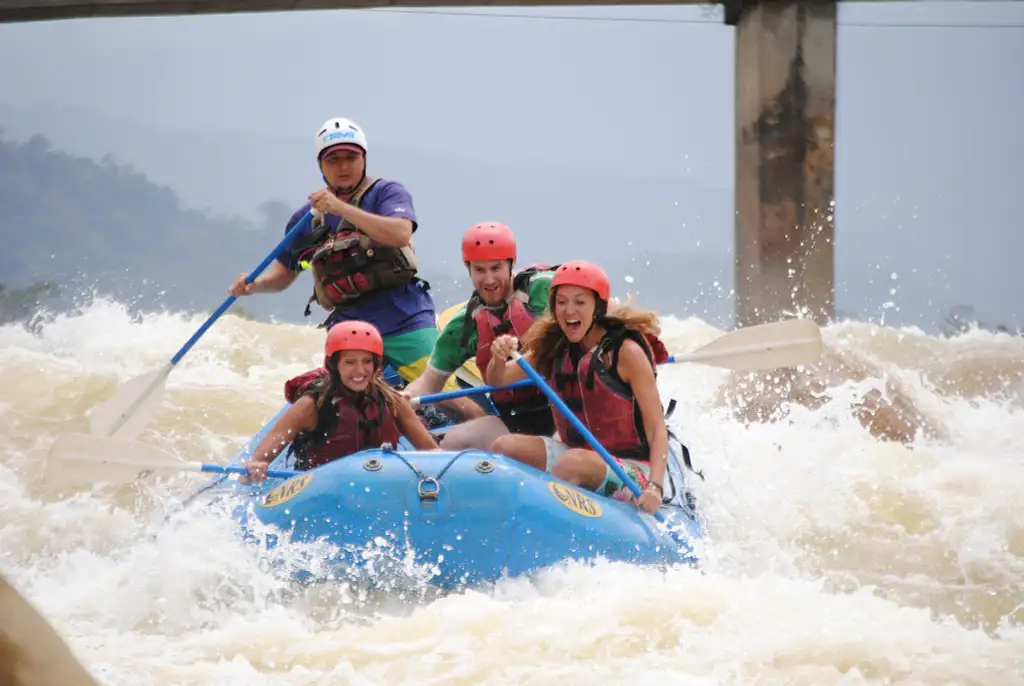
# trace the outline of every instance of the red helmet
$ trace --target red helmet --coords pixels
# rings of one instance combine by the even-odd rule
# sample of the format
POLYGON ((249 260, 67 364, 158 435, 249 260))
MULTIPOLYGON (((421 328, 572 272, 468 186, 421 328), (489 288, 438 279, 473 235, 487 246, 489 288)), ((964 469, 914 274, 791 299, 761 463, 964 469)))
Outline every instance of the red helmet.
POLYGON ((328 333, 325 345, 325 356, 330 357, 337 352, 351 350, 369 352, 382 359, 384 345, 379 331, 371 324, 361 321, 353 320, 340 323, 333 326, 328 333))
POLYGON ((515 261, 517 256, 516 242, 513 232, 506 225, 496 222, 480 222, 472 226, 464 233, 462 241, 463 262, 499 260, 510 260, 515 261))
POLYGON ((574 260, 561 264, 556 271, 550 285, 553 292, 556 287, 564 285, 572 285, 593 290, 599 299, 606 301, 610 299, 611 288, 609 278, 601 268, 594 264, 584 261, 574 260))

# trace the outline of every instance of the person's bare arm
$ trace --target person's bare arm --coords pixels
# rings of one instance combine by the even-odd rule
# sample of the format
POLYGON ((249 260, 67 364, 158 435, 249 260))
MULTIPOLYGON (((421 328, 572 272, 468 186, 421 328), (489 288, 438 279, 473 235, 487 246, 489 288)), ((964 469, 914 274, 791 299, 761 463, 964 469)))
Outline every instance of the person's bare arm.
POLYGON ((250 284, 244 283, 248 273, 239 274, 229 289, 229 294, 236 297, 251 295, 256 293, 285 291, 295 280, 300 273, 291 270, 284 266, 280 261, 274 260, 261 275, 250 284))
MULTIPOLYGON (((668 453, 668 436, 659 392, 653 370, 644 352, 636 342, 627 339, 620 350, 617 371, 620 378, 629 385, 636 400, 643 418, 645 435, 650 449, 650 480, 663 487, 668 453)), ((661 497, 660 491, 657 497, 660 503, 661 497)))
POLYGON ((249 470, 251 476, 239 478, 242 483, 263 482, 268 466, 283 449, 292 442, 300 431, 309 431, 315 429, 318 421, 316 405, 312 397, 307 395, 300 398, 284 412, 276 424, 264 437, 255 450, 251 461, 245 462, 241 465, 249 470))
POLYGON ((418 450, 427 451, 440 449, 438 444, 434 438, 419 419, 408 400, 402 396, 398 395, 395 400, 394 410, 396 422, 400 431, 413 445, 418 450))
POLYGON ((372 239, 384 245, 399 248, 406 247, 411 244, 413 233, 413 222, 405 217, 385 217, 371 213, 349 204, 345 203, 337 210, 339 214, 372 239))
POLYGON ((404 394, 410 398, 439 393, 450 375, 431 368, 428 366, 423 373, 404 388, 404 394))
MULTIPOLYGON (((528 377, 522 368, 513 360, 508 359, 514 351, 518 350, 518 340, 510 335, 501 335, 493 342, 491 347, 492 357, 488 365, 485 376, 493 386, 502 386, 528 377)), ((532 365, 534 359, 532 353, 528 352, 522 356, 532 365)))
POLYGON ((344 218, 372 239, 384 245, 399 248, 407 247, 411 244, 414 226, 413 221, 407 217, 395 216, 384 216, 368 212, 338 198, 330 189, 320 188, 309 196, 311 207, 319 211, 344 218))

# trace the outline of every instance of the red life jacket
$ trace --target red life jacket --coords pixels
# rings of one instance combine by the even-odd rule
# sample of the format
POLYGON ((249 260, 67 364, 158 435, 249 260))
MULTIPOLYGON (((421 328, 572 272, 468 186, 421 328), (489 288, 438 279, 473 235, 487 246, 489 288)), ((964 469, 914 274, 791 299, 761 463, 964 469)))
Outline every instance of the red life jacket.
MULTIPOLYGON (((317 428, 312 431, 299 432, 292 445, 296 458, 295 469, 300 470, 311 469, 368 448, 379 448, 384 442, 396 447, 401 436, 395 417, 387 405, 383 393, 371 389, 365 393, 353 394, 344 390, 324 404, 318 412, 317 428)), ((321 368, 307 372, 285 382, 285 398, 292 404, 302 395, 311 394, 315 397, 324 391, 328 377, 326 369, 321 368)))
MULTIPOLYGON (((641 345, 656 373, 656 364, 665 361, 669 356, 656 336, 622 328, 609 331, 594 349, 582 355, 578 344, 569 344, 557 358, 548 381, 580 421, 608 451, 617 457, 638 460, 649 460, 649 447, 642 415, 631 388, 616 373, 621 346, 627 338, 641 345), (606 365, 602 358, 608 352, 612 353, 611 365, 606 365)), ((567 444, 573 447, 590 448, 589 444, 568 422, 560 412, 555 412, 554 417, 559 436, 567 444)))
MULTIPOLYGON (((310 315, 309 303, 315 300, 324 310, 332 311, 336 308, 348 306, 363 296, 410 283, 416 277, 418 269, 415 251, 411 245, 399 248, 377 242, 345 219, 331 215, 315 220, 310 240, 292 250, 300 262, 308 262, 312 271, 315 292, 308 302, 305 314, 310 315)), ((380 178, 366 176, 348 202, 359 208, 364 197, 380 178)))
MULTIPOLYGON (((512 289, 503 313, 499 316, 486 306, 475 292, 468 304, 462 344, 468 342, 474 324, 478 335, 475 358, 475 363, 483 375, 485 383, 491 385, 487 378, 487 369, 492 357, 491 345, 498 336, 510 333, 521 340, 540 313, 535 314, 529 308, 529 282, 537 273, 554 269, 548 265, 540 264, 531 266, 514 275, 512 289)), ((492 393, 492 398, 499 409, 503 406, 521 409, 535 409, 549 404, 542 391, 532 385, 523 388, 492 393)))

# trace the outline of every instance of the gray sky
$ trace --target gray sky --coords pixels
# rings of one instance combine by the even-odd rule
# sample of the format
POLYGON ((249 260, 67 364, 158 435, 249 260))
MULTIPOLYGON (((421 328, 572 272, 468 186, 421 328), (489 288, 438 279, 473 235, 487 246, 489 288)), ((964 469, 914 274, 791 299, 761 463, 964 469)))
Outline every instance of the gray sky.
MULTIPOLYGON (((253 142, 237 153, 238 175, 260 165, 263 147, 274 141, 296 147, 296 159, 307 154, 314 129, 327 117, 344 114, 364 124, 372 145, 500 162, 517 162, 660 177, 731 192, 733 176, 733 28, 722 25, 717 10, 692 7, 565 8, 499 8, 458 11, 540 16, 671 19, 658 23, 432 15, 423 11, 337 11, 195 17, 84 20, 0 25, 0 126, 18 136, 29 133, 31 107, 70 108, 68 117, 52 117, 43 133, 64 149, 97 156, 87 140, 76 140, 77 111, 124 118, 158 138, 174 131, 253 142)), ((1014 3, 879 3, 841 4, 838 53, 837 168, 839 307, 878 317, 897 273, 897 297, 918 311, 936 294, 936 308, 969 301, 986 317, 1024 324, 1018 257, 1024 245, 1016 201, 1024 174, 1024 95, 1018 71, 1024 60, 1024 28, 935 28, 930 24, 1024 24, 1024 8, 1014 3)), ((190 179, 156 153, 132 159, 130 149, 116 155, 179 192, 186 204, 247 213, 279 187, 278 199, 297 202, 318 180, 312 167, 261 169, 251 197, 204 171, 210 160, 197 160, 190 179)), ((632 238, 640 249, 657 249, 668 234, 678 246, 731 245, 733 227, 728 218, 700 221, 700 208, 681 207, 679 225, 632 238)), ((529 178, 508 190, 509 195, 529 197, 529 178)), ((612 198, 607 203, 643 203, 643 197, 612 198)))

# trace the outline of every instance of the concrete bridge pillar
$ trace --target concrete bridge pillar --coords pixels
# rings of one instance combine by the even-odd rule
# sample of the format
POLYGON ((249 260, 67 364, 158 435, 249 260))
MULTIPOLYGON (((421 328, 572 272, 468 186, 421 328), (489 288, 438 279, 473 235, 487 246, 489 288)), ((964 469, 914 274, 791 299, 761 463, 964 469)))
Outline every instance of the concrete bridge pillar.
POLYGON ((736 152, 735 241, 736 325, 743 326, 781 319, 788 313, 799 313, 823 323, 834 316, 834 146, 837 2, 833 0, 736 0, 726 3, 726 22, 736 25, 735 102, 736 152))

